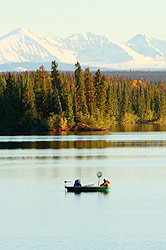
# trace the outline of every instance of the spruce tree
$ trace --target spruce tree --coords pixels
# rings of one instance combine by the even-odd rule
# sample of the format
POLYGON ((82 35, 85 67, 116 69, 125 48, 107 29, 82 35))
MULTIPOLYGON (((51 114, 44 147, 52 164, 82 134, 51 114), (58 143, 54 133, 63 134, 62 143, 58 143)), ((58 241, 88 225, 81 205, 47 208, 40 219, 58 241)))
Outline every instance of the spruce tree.
POLYGON ((138 105, 138 115, 141 122, 144 122, 145 120, 145 114, 146 108, 145 99, 144 88, 141 84, 139 87, 138 105))
POLYGON ((102 78, 102 74, 100 70, 98 69, 96 73, 95 74, 94 80, 95 94, 95 98, 96 106, 99 110, 100 104, 100 90, 102 78))
POLYGON ((33 88, 32 82, 30 78, 28 76, 27 81, 24 94, 23 97, 24 110, 24 114, 25 120, 29 122, 31 124, 33 124, 33 122, 37 117, 36 103, 35 94, 33 88))
POLYGON ((57 112, 58 114, 62 115, 63 112, 62 107, 62 91, 61 93, 62 88, 60 75, 58 69, 58 63, 57 65, 56 61, 52 61, 51 70, 52 87, 53 91, 53 96, 52 100, 53 102, 52 104, 53 108, 53 112, 57 112))
POLYGON ((99 110, 104 116, 106 109, 107 93, 107 89, 108 85, 106 81, 104 74, 98 86, 99 92, 99 94, 98 92, 100 98, 98 100, 98 104, 97 102, 99 110))
POLYGON ((122 97, 123 97, 122 102, 122 116, 126 113, 130 113, 131 115, 132 111, 131 98, 129 89, 127 84, 125 81, 124 86, 122 97))
POLYGON ((67 120, 69 126, 73 125, 74 123, 74 119, 73 102, 73 95, 69 81, 66 78, 64 81, 63 88, 63 92, 62 90, 64 102, 65 117, 67 120))
POLYGON ((112 81, 109 85, 108 89, 108 93, 107 106, 107 114, 109 117, 113 117, 113 86, 112 81))
POLYGON ((89 115, 94 115, 95 107, 95 90, 93 82, 92 74, 90 73, 89 68, 87 68, 84 73, 86 94, 86 101, 89 113, 91 114, 89 115))
POLYGON ((15 77, 13 78, 9 72, 9 75, 6 81, 6 87, 4 93, 4 120, 7 125, 9 129, 17 128, 17 126, 20 120, 21 116, 20 112, 19 111, 20 107, 19 98, 18 92, 19 93, 18 89, 16 85, 16 81, 15 77))
POLYGON ((114 116, 116 121, 119 121, 120 119, 120 105, 118 100, 117 91, 117 86, 119 86, 115 83, 114 82, 113 89, 113 116, 114 116))
POLYGON ((5 111, 4 113, 5 109, 5 96, 4 96, 6 85, 6 81, 4 77, 0 76, 0 128, 3 128, 5 126, 4 121, 5 111))
POLYGON ((88 109, 86 101, 85 89, 85 85, 83 77, 83 73, 80 65, 78 61, 75 65, 76 69, 75 72, 75 95, 76 115, 83 114, 83 116, 88 116, 88 109))

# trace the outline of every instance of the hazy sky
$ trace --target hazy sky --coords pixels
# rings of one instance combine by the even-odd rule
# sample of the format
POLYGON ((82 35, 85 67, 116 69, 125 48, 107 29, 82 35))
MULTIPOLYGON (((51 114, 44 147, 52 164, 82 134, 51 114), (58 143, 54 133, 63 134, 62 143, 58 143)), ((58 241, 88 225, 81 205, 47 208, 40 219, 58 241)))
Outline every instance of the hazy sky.
POLYGON ((0 27, 1 25, 0 36, 1 36, 21 26, 25 26, 37 34, 61 37, 63 38, 74 33, 84 32, 88 32, 88 31, 107 36, 114 40, 124 42, 133 37, 134 35, 139 33, 160 38, 166 40, 166 0, 87 0, 44 0, 46 1, 38 0, 30 0, 26 1, 20 0, 1 0, 0 27))

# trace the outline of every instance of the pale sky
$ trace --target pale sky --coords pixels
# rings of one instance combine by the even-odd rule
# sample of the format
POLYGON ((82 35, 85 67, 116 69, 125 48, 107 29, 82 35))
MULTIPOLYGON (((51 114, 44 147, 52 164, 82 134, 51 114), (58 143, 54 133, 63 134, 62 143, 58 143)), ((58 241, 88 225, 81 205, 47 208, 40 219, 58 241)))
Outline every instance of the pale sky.
POLYGON ((23 26, 38 34, 43 35, 55 36, 63 38, 76 33, 85 32, 93 32, 93 33, 106 36, 116 41, 125 42, 137 34, 143 34, 161 39, 166 40, 166 0, 89 0, 44 0, 30 0, 26 1, 22 0, 0 0, 0 5, 1 9, 0 16, 0 37, 17 28, 23 26))

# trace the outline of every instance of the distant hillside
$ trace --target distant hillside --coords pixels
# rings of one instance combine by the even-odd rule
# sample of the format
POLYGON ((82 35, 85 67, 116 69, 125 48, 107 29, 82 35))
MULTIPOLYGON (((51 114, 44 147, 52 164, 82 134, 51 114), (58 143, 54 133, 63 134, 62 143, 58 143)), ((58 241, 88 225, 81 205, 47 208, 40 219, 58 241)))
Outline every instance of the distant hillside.
POLYGON ((122 77, 124 76, 128 76, 129 78, 131 77, 132 79, 141 80, 146 79, 150 81, 152 81, 156 83, 160 83, 159 82, 161 79, 165 85, 166 83, 166 71, 103 71, 104 74, 108 74, 110 76, 114 76, 114 75, 122 77))

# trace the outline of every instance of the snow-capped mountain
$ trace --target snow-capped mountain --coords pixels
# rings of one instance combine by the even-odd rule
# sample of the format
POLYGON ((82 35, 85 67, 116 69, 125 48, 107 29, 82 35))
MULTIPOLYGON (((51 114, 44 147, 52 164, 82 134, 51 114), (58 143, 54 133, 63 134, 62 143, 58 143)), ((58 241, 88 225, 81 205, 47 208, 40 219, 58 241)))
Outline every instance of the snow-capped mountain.
POLYGON ((9 62, 42 62, 54 60, 61 61, 61 60, 66 63, 72 63, 76 61, 76 59, 75 55, 72 51, 66 50, 63 46, 63 41, 60 40, 56 38, 52 39, 52 38, 38 36, 27 29, 23 27, 20 28, 15 30, 11 32, 5 36, 1 38, 0 39, 0 62, 1 64, 9 62))
POLYGON ((135 51, 140 54, 146 56, 148 56, 154 59, 155 60, 166 60, 166 41, 159 40, 152 37, 148 37, 144 35, 139 34, 137 35, 126 43, 127 47, 128 46, 135 51))
POLYGON ((78 60, 85 63, 92 63, 90 62, 97 63, 104 63, 106 64, 126 62, 130 60, 132 60, 132 52, 127 51, 127 48, 125 48, 121 45, 113 41, 112 40, 102 36, 98 36, 91 33, 82 33, 84 34, 79 34, 68 37, 64 42, 66 46, 67 49, 75 51, 77 55, 78 60))
POLYGON ((135 65, 139 65, 142 61, 143 62, 148 64, 151 60, 151 58, 145 56, 138 53, 132 49, 128 46, 122 43, 116 42, 111 39, 107 38, 103 36, 99 36, 88 32, 89 33, 82 33, 74 35, 71 36, 65 39, 64 42, 66 47, 65 48, 76 52, 77 56, 77 60, 84 64, 85 65, 94 66, 98 66, 108 68, 126 68, 131 67, 128 65, 134 65, 133 62, 134 60, 135 65))
POLYGON ((112 69, 155 68, 162 68, 166 67, 166 41, 159 40, 154 38, 147 37, 143 35, 137 35, 126 43, 126 44, 113 41, 112 39, 102 36, 96 35, 92 33, 81 33, 70 36, 65 39, 61 39, 54 37, 43 37, 35 34, 26 28, 22 27, 15 30, 0 38, 0 70, 8 70, 9 65, 10 63, 10 71, 13 65, 15 65, 14 69, 22 70, 26 69, 26 65, 28 65, 28 69, 32 69, 30 65, 39 63, 43 64, 55 60, 61 65, 63 69, 68 68, 70 64, 74 65, 77 60, 84 66, 98 67, 112 69))

